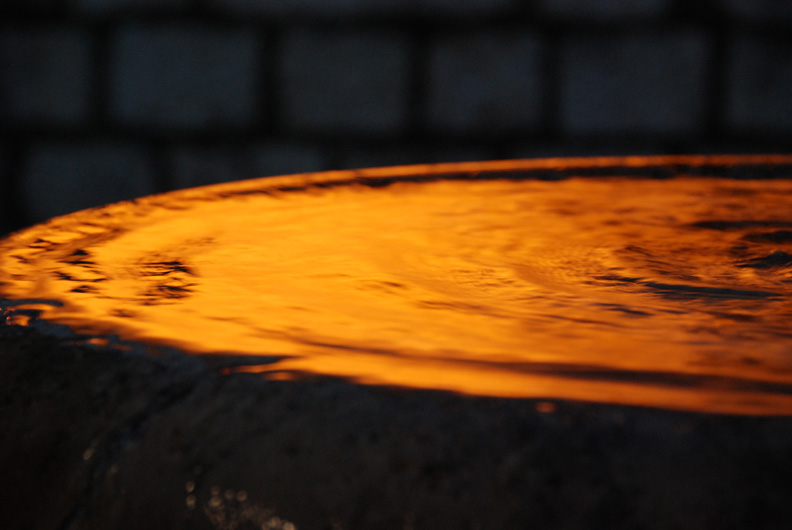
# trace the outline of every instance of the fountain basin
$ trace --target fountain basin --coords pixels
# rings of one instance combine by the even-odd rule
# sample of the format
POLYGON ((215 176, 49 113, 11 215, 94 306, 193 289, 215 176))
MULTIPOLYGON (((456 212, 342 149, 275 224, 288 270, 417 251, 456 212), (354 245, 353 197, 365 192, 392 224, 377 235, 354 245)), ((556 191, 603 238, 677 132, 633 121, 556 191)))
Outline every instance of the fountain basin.
POLYGON ((786 528, 792 517, 788 502, 792 441, 788 274, 792 157, 675 157, 497 162, 382 169, 265 179, 179 192, 65 216, 11 236, 0 245, 0 282, 5 323, 1 328, 0 404, 8 424, 0 448, 7 479, 2 509, 19 528, 566 528, 617 527, 786 528))

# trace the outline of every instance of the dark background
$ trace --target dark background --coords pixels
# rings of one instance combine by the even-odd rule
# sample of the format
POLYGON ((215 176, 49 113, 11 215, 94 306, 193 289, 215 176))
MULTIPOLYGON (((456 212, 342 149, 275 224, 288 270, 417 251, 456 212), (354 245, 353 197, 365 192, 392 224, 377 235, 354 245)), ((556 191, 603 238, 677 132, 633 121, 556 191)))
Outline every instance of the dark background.
POLYGON ((103 203, 188 186, 293 172, 457 160, 618 154, 764 152, 789 152, 792 129, 792 1, 774 0, 5 0, 0 3, 0 234, 61 214, 103 203))

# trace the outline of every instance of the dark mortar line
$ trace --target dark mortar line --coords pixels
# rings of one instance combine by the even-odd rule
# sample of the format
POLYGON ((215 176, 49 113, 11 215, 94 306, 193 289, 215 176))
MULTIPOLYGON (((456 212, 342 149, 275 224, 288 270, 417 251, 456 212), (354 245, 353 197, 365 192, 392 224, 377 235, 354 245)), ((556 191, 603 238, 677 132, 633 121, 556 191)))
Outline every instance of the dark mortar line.
POLYGON ((405 98, 406 115, 403 127, 403 135, 408 139, 413 138, 427 127, 427 93, 429 77, 429 57, 432 48, 430 38, 422 28, 414 28, 409 32, 408 53, 408 65, 407 84, 405 98))
POLYGON ((266 135, 272 135, 286 129, 283 125, 283 114, 281 110, 284 99, 278 82, 280 78, 279 71, 281 67, 281 59, 283 44, 283 29, 273 25, 261 27, 258 33, 258 77, 256 81, 257 96, 255 101, 256 109, 259 119, 263 122, 262 126, 266 135))
POLYGON ((150 161, 154 179, 153 183, 154 189, 154 193, 160 193, 173 190, 176 187, 173 181, 174 172, 170 170, 171 162, 171 158, 174 151, 168 143, 151 140, 144 143, 150 161))
POLYGON ((564 84, 562 77, 562 69, 561 62, 564 55, 562 49, 565 43, 566 35, 558 31, 551 31, 544 35, 541 70, 540 78, 544 85, 540 89, 544 106, 540 117, 540 129, 545 129, 550 137, 557 141, 562 135, 562 131, 564 126, 562 122, 562 96, 561 91, 564 84))
POLYGON ((34 221, 24 205, 23 190, 23 179, 27 162, 29 146, 17 138, 8 143, 6 167, 8 174, 4 185, 0 184, 0 191, 2 195, 0 199, 0 206, 3 210, 3 220, 9 223, 12 230, 17 230, 29 225, 34 221))
POLYGON ((729 41, 727 34, 727 29, 720 25, 715 25, 708 29, 711 45, 710 56, 707 65, 708 71, 706 71, 704 113, 702 133, 705 137, 714 139, 716 141, 721 141, 725 127, 724 121, 728 110, 726 105, 728 98, 726 92, 730 89, 727 82, 728 52, 727 45, 729 41))
POLYGON ((111 70, 113 29, 104 23, 96 27, 90 36, 92 43, 92 51, 91 55, 92 67, 89 96, 91 103, 88 119, 88 124, 92 124, 97 130, 104 131, 111 122, 111 106, 110 102, 111 96, 111 70))

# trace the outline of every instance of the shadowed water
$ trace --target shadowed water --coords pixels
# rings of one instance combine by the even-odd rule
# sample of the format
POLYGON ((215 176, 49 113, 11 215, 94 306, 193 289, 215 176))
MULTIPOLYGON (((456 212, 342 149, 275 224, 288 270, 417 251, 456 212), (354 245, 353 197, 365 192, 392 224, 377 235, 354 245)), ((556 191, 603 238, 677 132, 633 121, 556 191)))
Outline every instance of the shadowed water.
POLYGON ((123 339, 177 347, 208 359, 221 370, 260 372, 264 377, 289 378, 310 374, 339 376, 363 383, 439 389, 489 396, 570 399, 729 413, 792 415, 792 179, 738 179, 755 171, 732 159, 711 163, 706 171, 688 159, 647 159, 629 164, 582 162, 580 168, 525 163, 440 166, 257 180, 177 192, 65 216, 14 235, 0 243, 0 295, 7 299, 6 316, 11 324, 26 324, 35 317, 67 325, 80 333, 117 335, 123 339), (731 177, 694 176, 707 172, 731 177))

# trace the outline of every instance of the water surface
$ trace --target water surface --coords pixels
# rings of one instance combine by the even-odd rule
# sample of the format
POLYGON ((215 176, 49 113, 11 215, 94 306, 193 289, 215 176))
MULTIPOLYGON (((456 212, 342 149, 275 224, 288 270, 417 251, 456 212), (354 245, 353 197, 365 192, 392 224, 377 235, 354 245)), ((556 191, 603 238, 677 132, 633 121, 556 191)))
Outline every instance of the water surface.
POLYGON ((196 355, 228 356, 224 371, 255 371, 264 377, 291 378, 311 374, 339 376, 363 383, 439 389, 488 396, 569 399, 741 414, 792 414, 792 179, 731 179, 751 174, 743 159, 708 159, 706 169, 690 158, 578 161, 580 168, 533 162, 448 165, 262 179, 171 193, 71 214, 18 233, 0 243, 0 297, 21 302, 6 311, 10 323, 25 324, 30 315, 66 325, 80 333, 119 335, 122 339, 176 347, 196 355))

